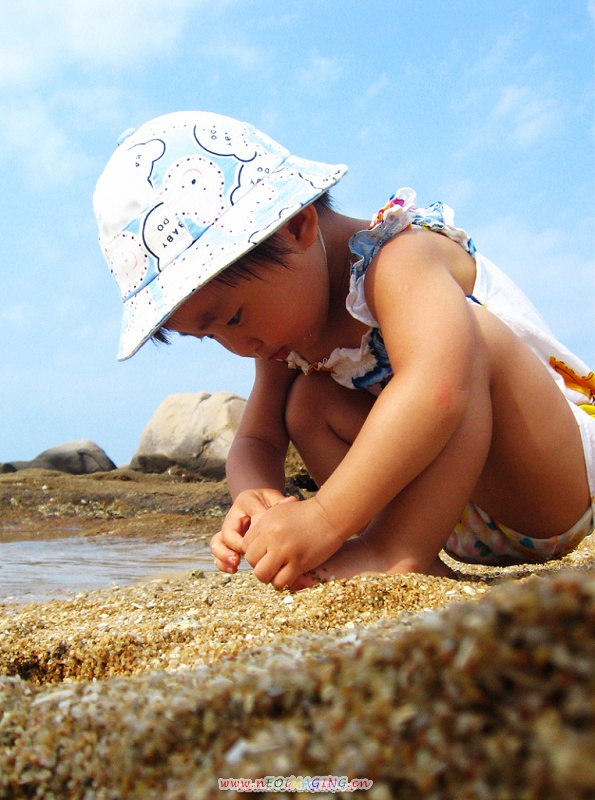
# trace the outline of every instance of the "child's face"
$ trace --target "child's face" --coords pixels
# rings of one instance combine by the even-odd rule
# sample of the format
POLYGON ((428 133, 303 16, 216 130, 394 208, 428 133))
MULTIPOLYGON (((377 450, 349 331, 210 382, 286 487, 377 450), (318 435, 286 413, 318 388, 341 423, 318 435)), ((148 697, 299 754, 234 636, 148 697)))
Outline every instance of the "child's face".
POLYGON ((326 263, 321 253, 309 251, 288 256, 288 268, 275 266, 263 272, 262 277, 242 280, 233 288, 216 282, 211 282, 191 296, 168 320, 167 327, 180 333, 201 338, 207 336, 215 339, 224 347, 237 355, 272 360, 283 360, 293 349, 303 353, 313 348, 323 337, 329 314, 329 289, 326 263))

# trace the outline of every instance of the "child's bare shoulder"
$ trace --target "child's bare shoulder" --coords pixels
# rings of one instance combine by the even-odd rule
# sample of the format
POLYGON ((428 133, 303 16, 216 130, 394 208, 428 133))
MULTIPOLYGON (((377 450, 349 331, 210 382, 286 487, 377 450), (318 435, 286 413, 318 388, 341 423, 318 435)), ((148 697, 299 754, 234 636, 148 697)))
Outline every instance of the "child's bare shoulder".
POLYGON ((374 271, 390 280, 429 274, 447 270, 468 295, 472 292, 476 274, 475 260, 462 246, 448 237, 439 233, 418 228, 409 228, 385 243, 376 256, 371 266, 374 271))

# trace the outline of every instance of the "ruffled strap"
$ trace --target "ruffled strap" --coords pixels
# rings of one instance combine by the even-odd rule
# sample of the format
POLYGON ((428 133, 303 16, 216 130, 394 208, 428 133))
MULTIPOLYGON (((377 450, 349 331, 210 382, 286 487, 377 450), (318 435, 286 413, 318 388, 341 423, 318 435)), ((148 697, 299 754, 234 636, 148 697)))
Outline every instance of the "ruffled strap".
POLYGON ((349 291, 346 302, 347 308, 354 317, 371 327, 378 327, 378 323, 370 312, 366 304, 363 284, 367 268, 385 242, 411 226, 413 222, 412 212, 416 197, 415 191, 409 188, 402 188, 397 190, 385 206, 376 214, 372 220, 370 229, 358 232, 350 240, 349 245, 351 252, 359 258, 352 266, 349 291))
POLYGON ((475 256, 476 250, 474 243, 465 230, 455 226, 454 221, 454 212, 452 208, 439 201, 426 208, 416 209, 413 210, 411 221, 413 225, 445 235, 463 247, 470 255, 475 256))
POLYGON ((369 228, 372 229, 385 220, 388 224, 396 219, 402 218, 404 213, 414 206, 416 195, 415 191, 410 188, 403 187, 399 189, 394 193, 386 204, 373 217, 369 228))

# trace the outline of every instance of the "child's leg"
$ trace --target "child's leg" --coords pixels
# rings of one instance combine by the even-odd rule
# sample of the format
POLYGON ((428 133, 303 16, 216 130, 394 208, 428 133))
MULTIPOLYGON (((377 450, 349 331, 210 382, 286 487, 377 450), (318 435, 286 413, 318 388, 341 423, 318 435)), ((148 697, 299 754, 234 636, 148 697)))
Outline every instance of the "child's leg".
POLYGON ((590 504, 590 493, 583 445, 578 424, 568 402, 556 385, 549 371, 533 352, 500 321, 484 309, 475 309, 484 337, 491 349, 491 397, 493 420, 493 436, 487 460, 471 499, 479 507, 501 523, 522 534, 544 539, 567 532, 583 515, 590 504))
MULTIPOLYGON (((487 379, 479 375, 473 384, 472 397, 457 431, 434 462, 378 514, 357 539, 352 539, 315 572, 321 577, 348 577, 368 571, 395 572, 422 572, 445 575, 451 572, 438 558, 438 554, 458 521, 478 480, 488 452, 491 433, 491 412, 487 379)), ((287 415, 287 424, 290 435, 316 482, 321 485, 341 461, 360 429, 375 400, 367 393, 341 388, 329 376, 317 375, 298 380, 292 389, 287 415)))
MULTIPOLYGON (((476 363, 468 406, 456 432, 438 457, 369 524, 358 539, 348 541, 319 571, 342 578, 368 571, 397 572, 417 571, 442 574, 447 570, 437 557, 470 500, 502 524, 522 534, 543 539, 566 532, 582 517, 591 502, 582 443, 575 416, 544 365, 503 323, 481 308, 476 312, 489 352, 489 364, 476 363)), ((345 456, 375 400, 365 393, 341 388, 329 376, 319 375, 297 380, 288 405, 287 429, 317 483, 322 484, 345 456)))
POLYGON ((375 401, 375 397, 368 392, 348 389, 340 385, 327 374, 315 373, 307 377, 300 374, 291 388, 286 408, 286 427, 291 440, 300 454, 310 474, 318 486, 322 485, 334 471, 345 456, 363 424, 375 401))

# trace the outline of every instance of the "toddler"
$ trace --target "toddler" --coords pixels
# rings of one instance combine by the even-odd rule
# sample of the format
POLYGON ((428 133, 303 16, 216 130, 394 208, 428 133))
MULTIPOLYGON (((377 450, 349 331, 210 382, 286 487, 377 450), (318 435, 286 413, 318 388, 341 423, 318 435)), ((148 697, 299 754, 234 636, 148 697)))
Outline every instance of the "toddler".
POLYGON ((227 473, 233 505, 211 545, 217 568, 234 574, 243 554, 259 579, 278 588, 302 588, 318 580, 372 572, 452 574, 438 554, 443 550, 458 560, 497 565, 562 557, 593 531, 595 468, 595 377, 585 364, 554 339, 541 317, 517 286, 477 250, 465 231, 455 226, 451 209, 440 203, 419 209, 412 189, 400 189, 369 223, 333 211, 327 192, 347 169, 296 157, 250 125, 208 112, 179 112, 158 118, 124 136, 97 184, 94 200, 103 251, 121 290, 125 310, 118 359, 130 358, 150 337, 165 341, 170 333, 213 338, 233 353, 255 359, 255 382, 228 458, 227 473), (284 497, 284 459, 291 440, 320 489, 308 500, 284 497))

